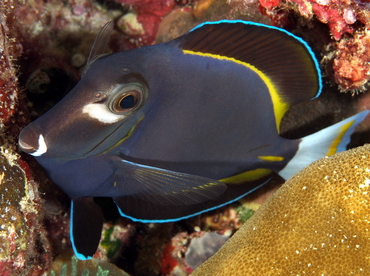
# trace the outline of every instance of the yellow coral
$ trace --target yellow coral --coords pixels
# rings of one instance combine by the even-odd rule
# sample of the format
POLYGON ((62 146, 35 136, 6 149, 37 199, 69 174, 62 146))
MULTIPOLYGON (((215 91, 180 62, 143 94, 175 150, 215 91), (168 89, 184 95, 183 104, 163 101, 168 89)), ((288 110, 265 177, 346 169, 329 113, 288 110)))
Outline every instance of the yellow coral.
POLYGON ((308 274, 321 275, 369 275, 370 267, 370 208, 370 144, 352 150, 319 160, 297 174, 284 184, 242 227, 214 256, 194 271, 193 276, 200 275, 304 275, 308 274))

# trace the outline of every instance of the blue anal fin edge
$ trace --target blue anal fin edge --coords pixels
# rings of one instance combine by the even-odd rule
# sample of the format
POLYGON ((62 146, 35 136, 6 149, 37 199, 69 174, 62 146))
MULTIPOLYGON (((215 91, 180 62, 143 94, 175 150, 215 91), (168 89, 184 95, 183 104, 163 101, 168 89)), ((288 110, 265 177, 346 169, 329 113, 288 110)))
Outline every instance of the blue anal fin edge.
POLYGON ((269 175, 260 180, 253 183, 238 185, 230 185, 227 192, 218 199, 192 205, 184 206, 173 206, 158 205, 143 201, 135 197, 125 196, 127 197, 117 197, 113 199, 121 216, 131 219, 132 221, 144 223, 164 223, 173 222, 190 218, 203 213, 225 206, 238 200, 260 188, 271 180, 271 175, 269 175))
POLYGON ((99 206, 95 204, 93 198, 86 197, 84 198, 76 198, 71 201, 70 224, 70 238, 74 252, 77 258, 81 260, 87 260, 91 258, 95 253, 98 247, 101 235, 102 228, 104 219, 103 214, 99 206))

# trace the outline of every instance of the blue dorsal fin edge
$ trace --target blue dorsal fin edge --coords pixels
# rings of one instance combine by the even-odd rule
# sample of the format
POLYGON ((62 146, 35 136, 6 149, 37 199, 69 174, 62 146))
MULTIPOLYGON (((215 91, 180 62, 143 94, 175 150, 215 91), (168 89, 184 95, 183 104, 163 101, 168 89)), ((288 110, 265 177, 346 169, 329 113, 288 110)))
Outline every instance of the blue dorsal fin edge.
POLYGON ((280 134, 280 126, 282 118, 292 105, 313 99, 319 96, 322 90, 322 79, 319 64, 311 48, 303 39, 283 29, 258 23, 238 20, 224 20, 213 22, 206 22, 196 27, 189 32, 169 43, 183 51, 183 53, 211 59, 216 59, 225 62, 234 62, 247 68, 245 69, 254 71, 265 84, 270 95, 276 122, 276 129, 280 134))
MULTIPOLYGON (((195 27, 188 32, 189 33, 201 28, 206 25, 216 25, 224 23, 232 23, 230 24, 241 23, 247 25, 258 26, 263 27, 282 32, 291 37, 292 37, 301 43, 306 48, 308 52, 311 57, 318 75, 321 76, 322 74, 319 63, 312 49, 305 40, 284 29, 277 27, 260 23, 250 21, 238 20, 229 20, 226 19, 222 20, 209 22, 209 21, 200 24, 195 27)), ((318 80, 319 85, 317 93, 312 99, 319 97, 321 95, 323 86, 323 82, 321 77, 319 77, 318 80)))
POLYGON ((288 106, 318 97, 321 93, 323 84, 322 83, 321 72, 319 64, 310 46, 301 38, 283 29, 276 27, 248 21, 236 20, 223 20, 214 22, 206 22, 201 24, 182 36, 170 42, 184 51, 190 51, 195 54, 216 55, 221 58, 234 59, 243 63, 249 67, 254 68, 260 72, 271 85, 276 92, 288 106))

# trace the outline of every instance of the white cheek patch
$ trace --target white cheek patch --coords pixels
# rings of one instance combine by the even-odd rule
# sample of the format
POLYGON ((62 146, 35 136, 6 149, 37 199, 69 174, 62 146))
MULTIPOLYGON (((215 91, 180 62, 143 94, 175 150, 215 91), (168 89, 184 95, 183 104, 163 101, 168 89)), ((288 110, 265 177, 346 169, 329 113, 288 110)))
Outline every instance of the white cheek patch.
POLYGON ((47 152, 47 146, 45 142, 44 138, 42 134, 39 135, 38 144, 38 149, 34 152, 30 154, 33 156, 40 156, 45 153, 47 152))
POLYGON ((84 107, 82 111, 87 114, 92 118, 96 119, 101 122, 103 123, 110 124, 115 123, 121 120, 126 116, 122 115, 117 115, 113 113, 103 104, 99 104, 95 103, 96 104, 89 104, 85 106, 84 107))

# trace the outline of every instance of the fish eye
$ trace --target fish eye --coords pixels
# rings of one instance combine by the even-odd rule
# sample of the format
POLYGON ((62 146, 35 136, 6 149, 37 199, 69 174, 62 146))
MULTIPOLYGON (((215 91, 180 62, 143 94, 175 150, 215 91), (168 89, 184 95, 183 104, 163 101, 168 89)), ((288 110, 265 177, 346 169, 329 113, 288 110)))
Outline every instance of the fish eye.
POLYGON ((138 83, 133 83, 126 85, 119 85, 112 91, 110 99, 108 102, 108 106, 111 111, 116 114, 120 114, 125 113, 136 110, 138 107, 142 106, 143 102, 146 97, 147 91, 146 87, 138 83))
POLYGON ((136 106, 140 100, 140 93, 137 91, 131 91, 122 95, 115 101, 113 106, 112 106, 114 111, 118 113, 128 111, 136 107, 136 106))

